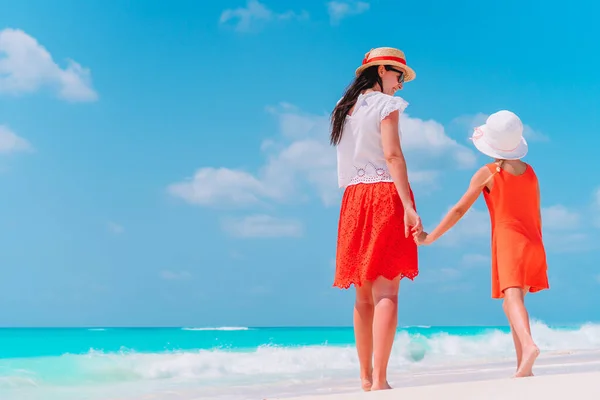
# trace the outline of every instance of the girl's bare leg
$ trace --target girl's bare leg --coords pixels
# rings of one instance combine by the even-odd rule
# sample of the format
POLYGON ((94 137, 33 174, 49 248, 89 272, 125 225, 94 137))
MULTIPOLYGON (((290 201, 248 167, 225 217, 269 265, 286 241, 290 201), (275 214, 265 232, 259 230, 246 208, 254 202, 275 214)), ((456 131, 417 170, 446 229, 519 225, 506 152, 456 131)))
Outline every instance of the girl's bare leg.
POLYGON ((374 306, 372 290, 372 286, 370 282, 366 282, 362 286, 356 288, 356 297, 354 309, 354 332, 360 367, 361 386, 364 391, 370 391, 373 382, 372 375, 373 337, 373 326, 374 306))
MULTIPOLYGON (((531 336, 531 331, 531 330, 529 317, 525 306, 524 305, 527 315, 526 326, 527 332, 529 332, 531 336)), ((530 288, 531 287, 527 286, 523 289, 522 288, 523 298, 523 303, 525 302, 525 298, 527 293, 529 292, 530 288)), ((534 375, 532 371, 531 371, 529 375, 526 376, 532 376, 534 375)), ((522 349, 521 351, 521 361, 522 359, 522 349)), ((539 349, 538 351, 538 356, 539 354, 539 349)), ((520 366, 520 361, 519 363, 519 368, 520 366)), ((518 373, 518 368, 517 371, 518 373)))
POLYGON ((382 277, 378 277, 373 284, 373 296, 375 303, 375 308, 373 325, 374 351, 373 386, 371 390, 377 390, 392 389, 387 381, 387 368, 396 332, 397 324, 398 300, 398 296, 400 277, 393 280, 388 280, 382 277))
POLYGON ((521 359, 515 377, 524 377, 533 375, 532 370, 533 365, 539 354, 539 349, 533 340, 531 334, 528 314, 524 304, 524 296, 526 289, 513 287, 505 290, 504 304, 504 308, 512 328, 516 334, 520 344, 521 349, 521 359))
MULTIPOLYGON (((513 326, 510 323, 510 327, 513 341, 515 348, 517 360, 517 366, 516 371, 520 367, 522 359, 522 350, 520 342, 513 326)), ((503 307, 507 304, 505 302, 502 307, 505 308, 505 313, 508 315, 506 311, 506 307, 503 307)))

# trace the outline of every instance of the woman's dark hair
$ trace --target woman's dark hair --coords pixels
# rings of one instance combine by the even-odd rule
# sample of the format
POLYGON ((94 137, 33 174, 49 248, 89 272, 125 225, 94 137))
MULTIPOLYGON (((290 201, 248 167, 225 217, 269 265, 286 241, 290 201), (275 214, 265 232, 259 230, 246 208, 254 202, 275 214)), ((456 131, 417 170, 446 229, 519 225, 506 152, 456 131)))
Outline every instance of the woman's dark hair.
MULTIPOLYGON (((335 146, 340 142, 342 135, 342 131, 346 117, 351 109, 355 104, 360 93, 375 86, 376 82, 383 91, 383 85, 380 77, 378 73, 378 65, 374 65, 364 70, 347 88, 342 98, 331 113, 331 128, 330 143, 335 146)), ((386 70, 392 69, 393 67, 385 65, 386 70)))

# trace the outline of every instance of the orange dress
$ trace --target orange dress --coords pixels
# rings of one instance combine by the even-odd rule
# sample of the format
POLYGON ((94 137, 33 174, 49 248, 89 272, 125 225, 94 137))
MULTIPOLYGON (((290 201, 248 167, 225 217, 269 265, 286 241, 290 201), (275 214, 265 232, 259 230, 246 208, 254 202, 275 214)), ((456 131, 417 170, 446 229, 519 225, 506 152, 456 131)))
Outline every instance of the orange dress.
MULTIPOLYGON (((512 287, 530 287, 529 292, 535 292, 549 288, 547 269, 546 255, 542 239, 539 188, 537 176, 531 166, 527 165, 526 171, 522 174, 517 176, 509 173, 502 169, 494 175, 492 190, 484 189, 484 196, 490 215, 492 232, 491 236, 492 268, 491 274, 492 298, 503 298, 505 289, 512 287)), ((497 164, 493 163, 486 165, 493 174, 496 170, 497 164)))

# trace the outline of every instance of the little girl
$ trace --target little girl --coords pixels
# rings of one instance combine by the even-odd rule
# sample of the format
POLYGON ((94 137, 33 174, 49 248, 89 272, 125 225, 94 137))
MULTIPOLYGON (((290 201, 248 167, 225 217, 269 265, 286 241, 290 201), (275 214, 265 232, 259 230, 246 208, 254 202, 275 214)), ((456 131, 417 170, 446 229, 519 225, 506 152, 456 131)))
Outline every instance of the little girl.
POLYGON ((457 223, 473 204, 482 190, 491 218, 492 283, 492 298, 504 298, 503 309, 509 321, 517 357, 517 369, 515 377, 533 376, 532 367, 540 352, 531 335, 528 314, 524 304, 524 297, 527 292, 537 292, 548 288, 546 255, 542 239, 539 185, 534 170, 520 159, 526 155, 528 147, 523 135, 522 121, 512 112, 503 110, 491 115, 483 126, 476 128, 471 139, 479 151, 496 160, 478 170, 472 178, 468 190, 431 233, 415 233, 414 237, 419 245, 430 245, 457 223))

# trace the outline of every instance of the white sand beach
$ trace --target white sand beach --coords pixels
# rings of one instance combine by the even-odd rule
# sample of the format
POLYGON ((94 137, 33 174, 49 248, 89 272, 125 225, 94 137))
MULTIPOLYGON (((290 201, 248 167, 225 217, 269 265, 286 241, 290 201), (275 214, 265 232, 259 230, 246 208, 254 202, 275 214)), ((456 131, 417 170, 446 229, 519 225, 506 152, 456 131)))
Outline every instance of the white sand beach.
POLYGON ((523 379, 503 379, 420 386, 365 393, 340 394, 332 395, 298 397, 294 400, 366 400, 417 399, 421 400, 458 399, 462 400, 539 399, 568 399, 585 400, 600 399, 600 372, 580 373, 539 376, 523 379))
POLYGON ((295 397, 286 397, 286 400, 366 400, 417 399, 421 400, 458 399, 462 400, 529 399, 571 399, 575 400, 600 399, 600 352, 563 353, 543 354, 536 365, 534 377, 517 379, 509 377, 514 370, 513 364, 508 362, 448 366, 433 370, 418 370, 400 375, 391 375, 390 380, 393 390, 364 393, 356 390, 348 391, 347 387, 331 388, 328 395, 321 389, 318 394, 295 397))

